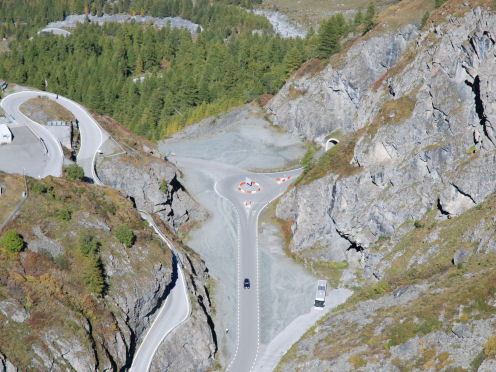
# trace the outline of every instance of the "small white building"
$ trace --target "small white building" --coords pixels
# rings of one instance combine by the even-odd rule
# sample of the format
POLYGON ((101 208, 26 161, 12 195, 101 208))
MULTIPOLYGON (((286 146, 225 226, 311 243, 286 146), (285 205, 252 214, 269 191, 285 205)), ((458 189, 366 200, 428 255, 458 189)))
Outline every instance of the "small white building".
POLYGON ((7 125, 5 124, 0 124, 0 144, 9 143, 13 142, 12 141, 12 134, 7 125))

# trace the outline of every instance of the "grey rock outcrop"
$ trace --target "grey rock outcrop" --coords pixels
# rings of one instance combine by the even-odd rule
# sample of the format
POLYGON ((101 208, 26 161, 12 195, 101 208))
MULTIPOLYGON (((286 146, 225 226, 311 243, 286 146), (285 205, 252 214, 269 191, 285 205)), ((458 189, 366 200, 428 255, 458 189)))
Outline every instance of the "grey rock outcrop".
POLYGON ((188 194, 178 179, 176 167, 161 160, 149 157, 142 159, 143 163, 138 165, 133 164, 132 160, 123 160, 119 158, 112 158, 104 160, 97 168, 99 177, 103 183, 119 190, 126 196, 131 197, 137 208, 149 213, 156 213, 175 233, 187 224, 193 224, 205 218, 205 212, 188 194), (163 180, 167 185, 167 192, 163 193, 160 189, 163 180))
POLYGON ((158 349, 151 366, 150 371, 154 372, 165 371, 206 371, 212 367, 215 354, 218 348, 215 328, 212 319, 212 305, 207 286, 209 278, 204 262, 195 255, 186 256, 181 254, 181 261, 185 263, 186 280, 194 295, 191 316, 165 339, 158 349))
POLYGON ((463 249, 458 249, 453 257, 453 264, 458 265, 458 264, 467 262, 468 258, 470 255, 470 253, 463 249))
POLYGON ((350 48, 340 68, 335 68, 329 65, 322 71, 312 76, 307 75, 288 81, 278 94, 269 102, 266 108, 275 124, 280 125, 291 131, 295 131, 308 139, 320 142, 329 134, 338 129, 342 129, 348 132, 356 129, 354 119, 366 93, 370 85, 380 78, 387 70, 395 64, 398 58, 410 41, 417 37, 417 28, 413 25, 408 25, 397 31, 385 33, 360 42, 350 48), (303 94, 295 99, 291 99, 291 91, 295 89, 303 94))
POLYGON ((0 353, 0 372, 17 372, 18 370, 5 356, 0 353))
POLYGON ((28 249, 34 252, 39 253, 48 253, 51 257, 55 258, 59 256, 64 253, 64 247, 60 244, 44 235, 41 230, 40 226, 33 226, 33 232, 38 239, 39 240, 33 240, 28 243, 28 249))
POLYGON ((477 370, 477 372, 491 372, 496 370, 496 360, 492 359, 487 359, 483 361, 483 362, 479 367, 477 370))
POLYGON ((8 299, 6 300, 0 301, 0 312, 5 316, 15 322, 19 323, 23 323, 29 316, 27 312, 16 300, 12 299, 8 299))
MULTIPOLYGON (((306 76, 288 84, 299 84, 308 91, 293 102, 287 98, 287 86, 267 107, 274 112, 275 122, 316 141, 338 128, 347 136, 356 136, 352 165, 357 171, 346 177, 331 173, 306 185, 300 186, 283 197, 277 208, 277 217, 293 220, 293 239, 289 249, 315 259, 338 260, 346 258, 348 250, 363 252, 365 261, 368 248, 380 238, 401 235, 414 227, 406 221, 420 220, 428 210, 438 210, 439 218, 453 217, 483 201, 494 189, 496 178, 495 136, 493 126, 496 121, 496 91, 492 87, 496 78, 496 60, 495 56, 496 14, 477 8, 469 11, 455 22, 444 23, 421 33, 410 43, 401 59, 402 69, 384 79, 387 83, 375 84, 386 67, 394 64, 403 47, 390 48, 391 40, 388 34, 366 40, 351 48, 343 63, 343 69, 336 72, 331 66, 314 76, 306 76), (350 94, 345 94, 346 89, 331 89, 329 82, 345 75, 364 82, 350 94), (367 54, 371 50, 390 51, 370 59, 377 67, 364 71, 357 53, 367 54)), ((407 27, 395 39, 401 47, 417 33, 407 27)))

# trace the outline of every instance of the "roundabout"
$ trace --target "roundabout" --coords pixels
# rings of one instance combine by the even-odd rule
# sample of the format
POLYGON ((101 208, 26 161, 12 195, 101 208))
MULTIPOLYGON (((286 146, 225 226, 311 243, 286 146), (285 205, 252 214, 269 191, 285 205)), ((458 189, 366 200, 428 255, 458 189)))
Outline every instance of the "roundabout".
POLYGON ((238 184, 238 191, 244 193, 249 194, 253 194, 261 192, 261 189, 260 184, 252 180, 248 179, 246 179, 246 180, 238 184))

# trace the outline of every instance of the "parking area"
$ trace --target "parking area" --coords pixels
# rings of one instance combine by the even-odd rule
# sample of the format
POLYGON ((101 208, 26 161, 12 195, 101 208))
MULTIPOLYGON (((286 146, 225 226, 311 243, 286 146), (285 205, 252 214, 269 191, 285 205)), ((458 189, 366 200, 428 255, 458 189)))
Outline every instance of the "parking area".
POLYGON ((0 170, 9 173, 13 173, 22 174, 22 170, 25 169, 26 176, 27 175, 38 178, 40 171, 47 166, 47 162, 42 144, 40 142, 26 126, 9 126, 13 136, 13 143, 0 145, 0 170))

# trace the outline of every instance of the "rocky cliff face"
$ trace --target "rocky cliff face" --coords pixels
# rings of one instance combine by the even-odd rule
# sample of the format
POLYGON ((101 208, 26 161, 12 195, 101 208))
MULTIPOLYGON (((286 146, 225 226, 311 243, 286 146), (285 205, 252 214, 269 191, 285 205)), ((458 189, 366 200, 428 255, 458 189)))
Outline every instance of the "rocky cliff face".
MULTIPOLYGON (((444 24, 423 32, 408 47, 398 65, 378 81, 363 92, 355 114, 349 116, 347 124, 336 127, 342 118, 331 114, 314 127, 307 118, 306 132, 313 138, 318 138, 318 133, 328 133, 339 128, 349 136, 353 134, 354 153, 351 164, 356 170, 350 177, 331 173, 286 195, 278 207, 278 217, 295 220, 292 251, 308 250, 318 244, 329 248, 318 253, 320 257, 330 260, 344 260, 349 247, 361 251, 368 248, 381 237, 392 237, 406 221, 419 219, 430 209, 438 209, 440 218, 453 217, 482 201, 491 192, 496 178, 494 148, 495 95, 492 90, 496 73, 494 53, 495 15, 477 8, 456 21, 444 24)), ((292 107, 312 107, 315 97, 304 94, 292 107)), ((299 131, 301 121, 294 122, 293 130, 299 131)), ((325 105, 329 102, 324 99, 320 103, 325 105)), ((315 80, 308 78, 308 84, 315 80)))
MULTIPOLYGON (((450 286, 447 276, 465 275, 457 283, 461 288, 472 277, 484 278, 488 273, 472 263, 490 262, 495 246, 492 240, 493 213, 481 213, 493 197, 496 174, 495 130, 496 112, 496 13, 487 9, 451 1, 432 16, 438 20, 419 33, 409 28, 400 32, 403 47, 387 65, 381 58, 370 58, 375 67, 365 71, 360 56, 369 56, 371 52, 384 57, 393 44, 390 35, 377 36, 358 43, 349 50, 340 70, 329 67, 313 76, 307 75, 290 82, 267 107, 276 122, 319 143, 330 132, 338 133, 341 142, 319 159, 300 184, 284 196, 277 207, 277 217, 292 221, 292 239, 289 248, 296 256, 312 262, 347 260, 351 265, 341 280, 341 285, 361 285, 379 280, 386 287, 417 280, 429 286, 435 298, 450 286), (290 99, 290 89, 301 89, 301 96, 290 99), (456 226, 449 235, 441 232, 441 227, 456 226), (461 273, 453 273, 466 265, 471 268, 461 273), (442 286, 438 280, 447 280, 442 286)), ((467 302, 459 297, 451 302, 461 312, 455 316, 446 316, 448 310, 432 311, 432 319, 428 320, 413 307, 396 304, 394 296, 386 301, 389 310, 366 309, 368 314, 358 321, 359 311, 348 312, 338 319, 330 318, 325 328, 295 346, 297 353, 287 370, 354 370, 365 365, 368 370, 397 370, 401 367, 422 368, 472 367, 490 368, 487 342, 492 331, 486 332, 490 322, 475 319, 472 311, 462 314, 467 302), (328 335, 332 328, 348 339, 338 348, 328 335), (445 349, 446 344, 468 351, 461 354, 445 349), (302 355, 318 352, 318 358, 308 362, 302 355), (391 315, 405 307, 409 309, 399 319, 391 315), (360 334, 367 343, 353 341, 353 332, 360 334), (387 359, 373 362, 373 350, 387 359), (371 327, 371 323, 380 319, 384 324, 371 327), (329 345, 344 352, 338 356, 329 345), (401 328, 406 319, 413 323, 401 328)), ((482 319, 494 319, 493 291, 471 299, 489 304, 482 319)), ((372 292, 375 296, 388 290, 375 287, 372 292)), ((446 298, 438 305, 442 307, 451 300, 446 298)))
POLYGON ((176 167, 162 160, 151 157, 134 155, 134 157, 108 158, 98 165, 98 174, 103 183, 121 191, 125 195, 132 198, 138 209, 150 213, 156 213, 168 227, 177 233, 181 226, 184 230, 187 225, 196 223, 205 218, 205 211, 192 199, 178 180, 176 167), (162 181, 166 186, 166 193, 161 190, 162 181))
MULTIPOLYGON (((64 179, 47 180, 40 185, 30 186, 34 190, 18 216, 7 228, 19 231, 27 242, 27 249, 18 256, 9 257, 0 262, 0 371, 27 370, 70 370, 85 371, 126 369, 130 366, 139 341, 173 286, 176 277, 171 252, 142 221, 131 202, 109 187, 103 189, 84 184, 74 185, 64 179), (106 289, 102 296, 95 296, 87 288, 89 261, 79 251, 79 236, 86 231, 90 231, 98 242, 106 289), (116 240, 113 229, 125 223, 138 236, 132 248, 126 248, 116 240), (53 299, 49 306, 44 303, 46 295, 53 299), (68 211, 63 219, 57 212, 63 209, 68 211)), ((203 218, 204 213, 190 197, 176 178, 175 168, 158 159, 145 157, 145 159, 126 161, 115 159, 99 168, 103 181, 123 191, 139 209, 158 214, 165 223, 164 229, 186 232, 189 225, 203 218)), ((164 352, 155 359, 159 366, 171 366, 180 370, 205 370, 211 367, 217 349, 214 326, 211 319, 211 305, 208 290, 209 275, 202 260, 185 247, 180 247, 179 254, 184 263, 193 305, 191 316, 161 348, 164 352)))
POLYGON ((173 283, 173 269, 171 252, 142 221, 130 202, 116 191, 109 188, 105 190, 85 184, 75 184, 63 179, 50 179, 39 182, 30 180, 30 195, 17 217, 6 227, 20 232, 26 242, 26 249, 17 255, 2 254, 0 269, 0 370, 50 370, 56 371, 75 370, 80 371, 113 370, 129 367, 139 338, 148 325, 156 310, 165 299, 173 283), (114 237, 114 229, 124 223, 137 235, 133 247, 126 248, 114 237), (95 241, 96 256, 83 254, 80 237, 86 233, 91 234, 91 241, 95 241), (94 280, 99 277, 106 283, 102 292, 95 291, 94 280), (62 219, 59 213, 60 209, 66 211, 62 219))
MULTIPOLYGON (((191 225, 199 222, 206 217, 205 211, 192 199, 178 180, 176 168, 162 160, 147 156, 137 158, 135 154, 135 158, 115 158, 102 162, 97 169, 101 181, 119 190, 132 199, 136 205, 137 209, 156 214, 169 229, 175 232, 185 232, 191 225), (164 193, 164 184, 167 189, 164 193)), ((168 337, 164 341, 158 350, 152 365, 152 370, 176 370, 187 371, 192 370, 201 371, 209 369, 212 365, 217 348, 215 329, 212 320, 212 306, 208 289, 209 275, 204 263, 199 256, 181 245, 177 245, 179 257, 184 266, 188 288, 191 292, 192 309, 190 317, 168 337)))
POLYGON ((380 78, 384 73, 396 63, 398 58, 410 41, 418 35, 417 27, 413 25, 407 25, 397 31, 385 33, 356 43, 347 53, 341 66, 336 68, 330 65, 319 72, 305 75, 299 78, 290 79, 281 90, 268 104, 266 108, 271 115, 273 122, 301 135, 310 140, 321 141, 328 135, 338 129, 349 131, 355 130, 354 120, 358 110, 370 85, 380 78))
POLYGON ((188 286, 192 292, 192 307, 191 316, 168 337, 164 341, 159 348, 153 360, 150 370, 155 372, 162 371, 206 371, 212 367, 214 358, 218 348, 215 328, 212 320, 213 309, 208 288, 209 278, 208 271, 204 263, 196 254, 190 252, 186 254, 180 254, 180 259, 184 264, 184 269, 188 286))

